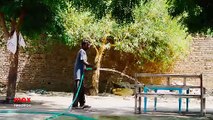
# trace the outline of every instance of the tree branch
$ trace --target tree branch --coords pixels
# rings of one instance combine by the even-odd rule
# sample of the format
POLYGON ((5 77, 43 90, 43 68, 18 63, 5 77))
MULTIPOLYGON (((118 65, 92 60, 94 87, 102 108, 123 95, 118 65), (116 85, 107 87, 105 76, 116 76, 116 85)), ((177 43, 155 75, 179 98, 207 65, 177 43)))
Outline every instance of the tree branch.
POLYGON ((19 21, 18 21, 16 30, 19 32, 19 30, 24 20, 25 14, 25 12, 26 11, 22 10, 20 16, 19 17, 19 21))
POLYGON ((92 40, 92 39, 89 35, 88 37, 91 41, 92 45, 96 51, 97 54, 99 54, 99 49, 98 51, 97 47, 92 40))
POLYGON ((10 35, 11 37, 16 29, 16 20, 13 18, 11 18, 11 23, 10 21, 11 25, 10 35))
POLYGON ((9 32, 6 26, 5 17, 4 19, 4 14, 0 12, 0 27, 2 28, 4 36, 5 41, 6 40, 10 37, 9 32))

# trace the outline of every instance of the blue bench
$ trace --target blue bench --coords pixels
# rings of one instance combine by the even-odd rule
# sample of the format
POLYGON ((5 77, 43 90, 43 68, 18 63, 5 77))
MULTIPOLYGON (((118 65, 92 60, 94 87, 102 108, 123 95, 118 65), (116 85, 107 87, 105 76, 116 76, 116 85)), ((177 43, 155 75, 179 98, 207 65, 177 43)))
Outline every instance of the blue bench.
MULTIPOLYGON (((179 92, 177 93, 181 95, 183 91, 184 90, 186 90, 186 94, 189 94, 189 89, 183 89, 184 88, 179 87, 165 86, 144 86, 144 94, 147 94, 148 91, 151 90, 155 91, 156 94, 158 90, 165 90, 174 91, 174 90, 179 92)), ((144 112, 147 112, 147 97, 144 97, 144 112)), ((182 98, 179 98, 179 113, 181 112, 182 106, 182 98)), ((156 112, 157 108, 157 97, 155 97, 154 100, 154 109, 156 112)), ((186 98, 186 112, 188 112, 189 102, 189 98, 186 98)))
POLYGON ((181 112, 182 108, 182 98, 186 98, 186 112, 188 112, 189 102, 189 98, 195 98, 200 100, 200 112, 202 116, 204 116, 206 112, 206 95, 205 97, 206 90, 203 85, 203 74, 198 74, 200 75, 194 74, 196 75, 190 74, 185 75, 181 74, 163 74, 145 73, 136 73, 135 76, 137 78, 141 77, 142 78, 151 78, 151 82, 152 84, 152 79, 158 77, 163 78, 167 78, 161 80, 167 80, 167 84, 165 85, 146 85, 139 83, 138 85, 138 79, 135 83, 135 113, 137 113, 141 114, 141 102, 142 102, 141 98, 144 97, 144 113, 147 112, 147 97, 155 97, 154 101, 155 111, 157 108, 156 109, 157 104, 157 97, 159 96, 168 97, 172 97, 179 98, 179 112, 181 112), (172 80, 175 78, 181 79, 183 80, 183 84, 181 85, 172 85, 170 84, 170 80, 172 80), (199 81, 200 82, 196 85, 186 85, 186 79, 188 79, 189 78, 193 80, 199 81), (158 89, 159 90, 174 90, 179 92, 175 94, 171 93, 163 94, 165 93, 157 93, 158 89), (195 89, 200 89, 200 93, 196 94, 189 94, 189 88, 190 90, 195 89), (156 93, 149 93, 148 90, 154 90, 156 93), (144 92, 141 91, 143 90, 144 92))

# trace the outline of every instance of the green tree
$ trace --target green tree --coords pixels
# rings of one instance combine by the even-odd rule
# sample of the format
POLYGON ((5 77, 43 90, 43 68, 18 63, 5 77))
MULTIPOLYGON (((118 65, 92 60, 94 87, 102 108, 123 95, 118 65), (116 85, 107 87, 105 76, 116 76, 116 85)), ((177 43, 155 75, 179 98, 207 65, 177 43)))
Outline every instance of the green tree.
MULTIPOLYGON (((89 10, 94 14, 96 18, 100 19, 110 13, 112 17, 113 18, 117 21, 115 22, 124 23, 128 23, 133 21, 133 9, 139 4, 141 0, 81 0, 71 0, 72 5, 79 10, 89 10)), ((148 1, 146 0, 142 0, 143 1, 148 1)))
MULTIPOLYGON (((79 44, 82 38, 86 38, 90 40, 96 52, 96 54, 94 62, 97 68, 101 68, 101 61, 105 50, 110 48, 111 44, 113 40, 114 39, 109 36, 115 36, 114 28, 118 27, 118 24, 107 16, 97 20, 94 14, 91 14, 91 12, 81 12, 70 6, 68 11, 63 13, 62 16, 67 19, 63 22, 66 29, 67 34, 70 35, 70 39, 68 43, 69 46, 75 46, 79 44)), ((92 95, 96 95, 98 92, 99 80, 100 72, 98 69, 93 72, 92 80, 92 84, 93 90, 92 88, 91 92, 92 95)))
MULTIPOLYGON (((66 4, 64 0, 0 0, 0 28, 2 29, 5 43, 10 37, 11 37, 15 30, 19 35, 20 31, 26 37, 32 39, 39 39, 41 36, 46 38, 47 39, 51 37, 53 39, 61 39, 65 40, 65 35, 63 31, 63 28, 61 24, 61 20, 58 16, 59 11, 63 10, 66 8, 66 4)), ((8 77, 7 94, 6 101, 9 102, 15 97, 16 84, 17 78, 18 62, 19 48, 17 45, 17 50, 14 56, 11 52, 10 57, 11 57, 9 73, 8 77)))
POLYGON ((189 43, 191 38, 186 31, 187 29, 182 26, 178 23, 178 18, 176 18, 172 19, 168 13, 167 11, 167 7, 168 7, 165 2, 166 1, 160 0, 156 1, 152 0, 146 3, 142 2, 133 10, 134 23, 126 25, 123 34, 126 34, 124 35, 119 35, 121 36, 125 36, 125 38, 122 38, 121 46, 117 48, 119 48, 128 52, 131 52, 139 56, 140 62, 142 64, 144 64, 144 62, 152 62, 161 64, 162 69, 163 68, 167 66, 181 55, 183 51, 187 51, 188 46, 189 48, 189 43))
MULTIPOLYGON (((140 4, 141 0, 112 0, 111 5, 110 3, 110 8, 109 8, 111 11, 112 17, 116 19, 117 22, 122 23, 129 23, 133 21, 134 21, 133 15, 133 11, 135 7, 139 4, 140 4)), ((142 0, 144 1, 146 0, 142 0)))
POLYGON ((213 7, 213 1, 211 0, 204 0, 206 1, 200 0, 166 0, 169 2, 167 2, 169 6, 168 8, 171 15, 175 17, 177 16, 181 16, 182 18, 180 19, 182 23, 188 27, 190 32, 193 33, 203 33, 213 35, 213 13, 212 15, 213 7))
MULTIPOLYGON (((62 17, 66 18, 64 22, 63 22, 66 29, 67 33, 72 39, 68 42, 71 47, 77 45, 82 38, 88 38, 92 43, 96 51, 96 55, 94 63, 96 64, 97 68, 101 68, 101 61, 105 50, 113 48, 117 50, 135 54, 138 59, 138 63, 142 66, 146 63, 150 63, 157 64, 159 68, 165 69, 176 59, 185 51, 189 44, 190 36, 187 35, 186 30, 182 26, 178 24, 177 19, 171 19, 167 11, 167 7, 165 1, 161 0, 156 1, 152 0, 152 1, 144 3, 142 0, 132 11, 132 22, 121 22, 111 14, 111 10, 104 16, 101 18, 97 18, 95 13, 91 10, 84 10, 72 7, 72 6, 69 7, 70 9, 63 13, 62 17)), ((93 89, 91 94, 95 95, 98 93, 99 79, 100 72, 98 69, 94 71, 92 78, 92 87, 93 89)), ((120 18, 120 20, 126 21, 126 19, 120 18)))

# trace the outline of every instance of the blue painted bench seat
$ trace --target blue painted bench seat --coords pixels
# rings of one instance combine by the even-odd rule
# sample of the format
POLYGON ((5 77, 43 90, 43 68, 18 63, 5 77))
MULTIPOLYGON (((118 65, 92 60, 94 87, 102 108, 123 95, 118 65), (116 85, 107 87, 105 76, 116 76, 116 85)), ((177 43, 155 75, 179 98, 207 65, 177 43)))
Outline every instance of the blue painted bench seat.
MULTIPOLYGON (((144 86, 144 94, 145 94, 150 90, 156 91, 155 92, 156 94, 158 90, 165 90, 174 91, 178 91, 178 94, 182 94, 184 89, 185 91, 186 89, 186 94, 189 94, 189 90, 190 89, 181 87, 165 86, 144 86)), ((144 112, 147 112, 147 97, 144 97, 144 112)), ((179 109, 179 113, 181 112, 182 106, 182 98, 179 98, 179 106, 178 104, 179 109)), ((156 112, 157 108, 157 97, 155 97, 154 100, 154 109, 156 112)), ((188 112, 189 102, 189 98, 186 98, 186 112, 188 112)))

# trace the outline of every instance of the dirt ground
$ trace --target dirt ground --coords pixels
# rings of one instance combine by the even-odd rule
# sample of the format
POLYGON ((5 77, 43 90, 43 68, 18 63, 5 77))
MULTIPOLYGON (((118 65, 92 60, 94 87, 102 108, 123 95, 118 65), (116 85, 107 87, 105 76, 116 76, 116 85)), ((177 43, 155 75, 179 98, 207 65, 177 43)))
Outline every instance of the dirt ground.
MULTIPOLYGON (((108 95, 90 96, 86 96, 86 103, 92 106, 92 108, 84 110, 79 109, 77 110, 73 110, 69 113, 78 114, 92 117, 97 119, 110 120, 115 120, 119 119, 124 120, 136 120, 143 119, 147 120, 168 119, 168 120, 173 119, 175 120, 180 119, 209 119, 213 119, 213 96, 207 94, 207 102, 206 107, 207 113, 206 117, 199 117, 200 105, 200 101, 197 99, 190 99, 189 110, 190 114, 178 114, 178 99, 172 98, 158 98, 157 108, 157 112, 153 112, 154 106, 153 98, 148 99, 148 113, 139 115, 134 113, 134 96, 128 96, 124 97, 107 94, 108 95)), ((10 104, 0 104, 0 111, 5 110, 13 110, 34 111, 44 111, 53 112, 55 111, 60 112, 64 112, 72 102, 72 93, 56 92, 48 92, 44 94, 39 94, 31 92, 20 92, 16 94, 16 97, 27 97, 31 99, 31 101, 27 107, 27 105, 23 106, 17 106, 10 104)), ((44 114, 27 114, 11 113, 0 113, 0 119, 5 120, 29 120, 29 116, 33 120, 41 120, 46 118, 52 115, 44 114)), ((185 111, 185 100, 183 100, 182 107, 182 111, 185 111)), ((4 96, 3 94, 0 96, 4 96)))

